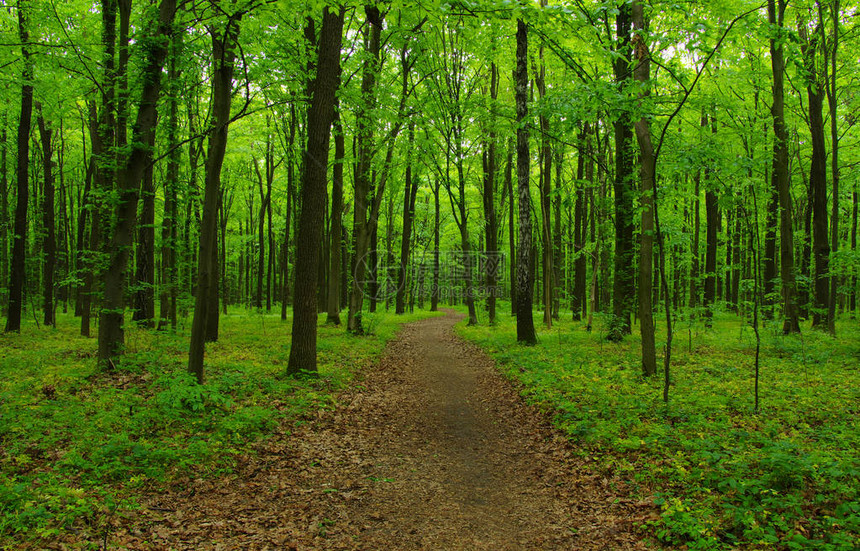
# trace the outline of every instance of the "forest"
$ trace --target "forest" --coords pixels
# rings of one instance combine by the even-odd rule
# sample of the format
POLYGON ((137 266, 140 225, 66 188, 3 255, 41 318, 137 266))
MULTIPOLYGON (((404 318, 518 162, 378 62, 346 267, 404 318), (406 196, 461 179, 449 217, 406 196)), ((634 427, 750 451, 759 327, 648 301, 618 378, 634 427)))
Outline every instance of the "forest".
MULTIPOLYGON (((0 305, 6 328, 0 338, 0 548, 198 549, 221 542, 229 548, 373 548, 393 540, 395 548, 856 549, 860 546, 860 360, 858 220, 860 157, 859 4, 846 0, 687 1, 627 0, 300 2, 257 0, 4 0, 0 12, 0 305), (495 535, 466 534, 462 515, 493 524, 506 514, 491 496, 448 523, 439 520, 401 541, 381 538, 355 518, 391 529, 386 512, 357 510, 347 493, 369 502, 396 490, 412 474, 341 474, 325 456, 350 438, 308 456, 331 476, 364 481, 318 489, 278 532, 216 532, 177 514, 199 497, 231 523, 214 492, 243 481, 231 498, 248 504, 249 463, 282 462, 350 415, 374 428, 375 409, 356 406, 363 391, 384 401, 404 428, 421 425, 416 392, 472 410, 482 393, 492 396, 467 430, 460 420, 445 426, 456 434, 483 434, 486 411, 506 409, 504 426, 519 420, 551 447, 546 471, 564 470, 558 482, 595 489, 564 500, 567 520, 532 518, 564 533, 541 536, 500 524, 495 535)), ((284 467, 279 491, 288 503, 307 472, 284 467)), ((469 486, 482 477, 464 470, 464 488, 501 496, 520 486, 469 486)), ((369 455, 388 445, 408 456, 417 448, 402 441, 360 448, 369 455)), ((518 480, 529 464, 513 461, 497 471, 518 480)), ((560 509, 535 500, 525 518, 560 509)), ((450 452, 468 469, 484 463, 450 452)), ((430 428, 447 419, 427 413, 430 428)))

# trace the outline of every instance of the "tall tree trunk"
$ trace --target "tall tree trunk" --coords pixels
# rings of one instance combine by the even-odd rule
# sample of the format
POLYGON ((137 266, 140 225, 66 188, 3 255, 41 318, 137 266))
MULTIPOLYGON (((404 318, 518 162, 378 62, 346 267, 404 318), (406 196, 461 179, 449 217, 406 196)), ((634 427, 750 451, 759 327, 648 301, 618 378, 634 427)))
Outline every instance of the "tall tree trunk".
MULTIPOLYGON (((630 317, 635 294, 634 275, 635 263, 633 241, 633 160, 631 146, 633 134, 629 120, 623 114, 613 123, 615 136, 615 179, 614 184, 616 221, 613 297, 613 315, 608 336, 609 340, 618 341, 631 332, 631 322, 630 317)), ((620 94, 626 95, 630 76, 630 55, 631 25, 630 4, 624 3, 618 6, 616 18, 616 40, 613 67, 616 84, 620 94)))
POLYGON ((169 149, 164 187, 164 211, 162 219, 162 244, 161 255, 162 281, 160 291, 160 308, 159 329, 165 329, 168 322, 174 331, 177 323, 177 310, 178 272, 176 267, 178 238, 177 226, 178 212, 178 186, 181 153, 178 136, 179 127, 178 108, 180 88, 179 83, 179 62, 183 46, 181 33, 177 33, 172 37, 167 80, 167 99, 168 105, 167 140, 169 149))
POLYGON ((410 247, 418 186, 418 178, 414 177, 412 169, 412 151, 414 147, 414 122, 410 122, 407 153, 407 161, 405 173, 403 216, 400 257, 398 268, 398 278, 395 308, 395 314, 405 314, 405 300, 408 270, 410 259, 410 247))
POLYGON ((516 218, 516 203, 513 185, 513 144, 511 143, 507 149, 507 156, 505 174, 505 186, 509 204, 508 221, 509 251, 510 276, 510 287, 511 315, 516 315, 517 296, 516 269, 517 264, 516 247, 516 239, 517 237, 515 224, 516 218))
POLYGON ((291 105, 290 110, 289 133, 286 156, 287 170, 287 197, 283 249, 283 263, 281 317, 282 322, 287 319, 287 308, 291 301, 290 272, 289 268, 290 262, 290 247, 293 221, 292 214, 295 203, 294 197, 295 193, 293 150, 296 126, 295 107, 291 105))
POLYGON ((762 274, 763 282, 762 313, 765 319, 772 319, 774 303, 772 296, 776 289, 777 265, 777 232, 780 217, 779 208, 780 196, 776 189, 773 189, 774 183, 768 193, 769 197, 765 219, 765 239, 763 259, 763 270, 762 274))
POLYGON ((303 164, 301 208, 297 244, 295 301, 290 352, 287 374, 316 373, 317 299, 317 272, 320 268, 320 251, 322 243, 322 227, 325 213, 326 175, 332 121, 334 117, 335 97, 339 84, 340 68, 340 54, 344 16, 343 7, 337 15, 324 8, 318 55, 317 75, 313 85, 307 125, 307 145, 303 164))
POLYGON ((42 223, 45 233, 44 241, 42 246, 45 258, 43 269, 43 323, 47 326, 55 326, 54 309, 54 281, 56 265, 56 240, 54 196, 55 192, 52 156, 53 152, 52 141, 52 128, 45 122, 41 108, 37 103, 39 132, 42 146, 43 160, 43 188, 42 223))
POLYGON ((528 42, 527 27, 523 19, 517 19, 517 38, 515 81, 516 89, 515 94, 517 118, 517 168, 519 212, 518 217, 517 298, 517 341, 530 345, 537 344, 537 339, 534 326, 532 301, 533 297, 532 247, 531 206, 529 183, 529 139, 527 98, 528 90, 528 42))
MULTIPOLYGON (((858 220, 858 207, 860 207, 860 193, 858 193, 858 184, 855 180, 854 189, 852 195, 852 208, 851 221, 850 244, 852 253, 856 254, 857 248, 858 220)), ((850 295, 849 308, 853 320, 856 315, 857 305, 856 299, 857 295, 858 277, 854 275, 850 289, 850 295)))
POLYGON ((830 238, 828 234, 826 164, 825 126, 823 114, 824 93, 815 59, 819 46, 819 35, 807 36, 806 21, 798 21, 798 29, 807 77, 806 86, 809 105, 809 127, 812 144, 812 152, 810 162, 809 186, 812 197, 812 242, 814 262, 814 274, 812 320, 812 327, 829 330, 833 327, 829 318, 830 298, 830 276, 829 272, 830 238))
POLYGON ((368 258, 365 258, 373 229, 369 227, 367 213, 372 192, 371 187, 371 165, 374 147, 372 109, 375 104, 376 78, 380 63, 382 17, 378 9, 369 5, 364 8, 367 22, 366 56, 363 68, 360 105, 357 115, 357 163, 354 181, 353 231, 354 235, 354 270, 352 287, 350 295, 347 328, 351 332, 362 333, 361 312, 364 300, 364 281, 368 258))
MULTIPOLYGON (((543 296, 544 310, 543 321, 547 328, 552 328, 552 306, 554 294, 552 243, 551 208, 551 183, 552 161, 551 146, 549 140, 549 119, 542 111, 539 120, 542 138, 541 139, 539 192, 541 209, 542 247, 543 296)), ((539 49, 540 67, 536 82, 540 98, 544 98, 546 94, 546 81, 544 60, 543 43, 539 49)), ((546 6, 546 0, 541 0, 541 6, 546 6)))
MULTIPOLYGON (((485 226, 485 247, 484 262, 488 317, 488 321, 491 326, 496 323, 496 295, 498 268, 503 265, 499 263, 500 257, 498 250, 498 228, 496 206, 497 155, 496 150, 495 110, 492 106, 490 114, 490 128, 488 134, 488 142, 485 146, 484 159, 483 203, 485 226)), ((490 100, 493 106, 496 102, 498 94, 498 69, 493 62, 490 68, 490 100)))
MULTIPOLYGON (((8 199, 9 195, 7 165, 7 118, 4 112, 2 127, 0 130, 0 282, 4 282, 8 281, 8 255, 9 251, 8 246, 8 232, 9 208, 8 199)), ((0 289, 0 315, 5 316, 6 312, 7 300, 5 293, 6 289, 0 289)))
POLYGON ((434 241, 433 264, 433 277, 431 291, 431 312, 438 311, 438 306, 440 295, 440 282, 439 278, 440 274, 440 209, 440 191, 441 181, 437 179, 433 188, 434 198, 434 241))
MULTIPOLYGON (((779 198, 780 216, 780 272, 782 284, 783 310, 784 320, 783 333, 795 333, 800 331, 796 300, 796 291, 794 261, 794 245, 792 221, 792 210, 788 161, 788 133, 785 125, 784 108, 784 78, 785 64, 783 52, 782 39, 772 38, 770 42, 770 50, 773 75, 773 101, 771 109, 774 131, 774 152, 772 166, 773 186, 779 198)), ((776 26, 782 32, 786 4, 785 0, 768 0, 768 15, 770 26, 776 26)))
MULTIPOLYGON (((704 169, 705 191, 706 232, 705 267, 703 291, 703 313, 706 325, 711 327, 714 307, 719 294, 719 286, 717 270, 717 254, 719 234, 721 223, 721 216, 718 203, 718 197, 715 189, 716 185, 711 178, 712 169, 708 166, 704 169)), ((710 124, 712 133, 716 133, 716 121, 713 116, 709 119, 707 114, 703 113, 701 120, 701 127, 705 128, 710 124)))
POLYGON ((113 231, 106 248, 110 252, 107 269, 104 276, 104 295, 99 320, 99 363, 103 366, 111 366, 114 359, 121 355, 124 344, 124 329, 123 325, 128 264, 137 218, 137 209, 141 183, 145 171, 152 161, 152 150, 157 119, 157 104, 161 89, 161 74, 166 56, 176 8, 176 0, 162 0, 159 6, 159 17, 149 36, 161 37, 146 49, 146 57, 143 70, 143 87, 133 131, 130 153, 117 174, 117 186, 119 193, 119 201, 115 209, 113 231))
POLYGON ((693 208, 693 219, 692 224, 693 236, 691 246, 691 262, 689 294, 689 300, 688 304, 691 309, 698 307, 699 303, 700 256, 699 255, 701 215, 700 213, 701 193, 700 187, 701 183, 701 170, 697 170, 694 179, 693 208))
MULTIPOLYGON (((638 292, 641 341, 641 353, 643 374, 648 377, 656 373, 655 329, 653 315, 652 299, 654 220, 654 193, 656 161, 648 119, 644 116, 634 124, 640 151, 641 209, 641 227, 639 269, 639 287, 638 292)), ((642 3, 634 0, 632 7, 632 20, 635 34, 634 62, 635 60, 634 79, 641 84, 640 100, 644 101, 650 93, 650 55, 643 35, 646 31, 646 25, 642 3)))
POLYGON ((336 107, 333 121, 335 145, 335 156, 332 171, 332 187, 331 228, 329 238, 329 259, 330 263, 328 283, 329 287, 327 300, 328 304, 326 323, 340 325, 341 294, 340 283, 341 265, 342 261, 341 252, 341 240, 343 229, 343 166, 345 155, 345 140, 338 110, 336 107))
MULTIPOLYGON (((829 44, 826 40, 824 11, 821 1, 817 0, 819 19, 825 55, 824 72, 825 88, 828 104, 830 117, 831 151, 831 215, 830 252, 834 255, 838 252, 839 242, 839 200, 840 196, 839 187, 840 178, 839 157, 839 144, 837 86, 837 58, 840 28, 839 19, 840 4, 839 0, 830 0, 830 22, 832 26, 832 35, 829 44)), ((827 318, 827 328, 830 333, 835 335, 835 326, 838 280, 837 276, 830 275, 829 299, 827 318)))
POLYGON ((257 176, 261 203, 259 212, 258 225, 258 240, 257 277, 254 307, 261 311, 263 305, 263 285, 266 272, 265 268, 266 256, 266 235, 265 230, 266 216, 271 198, 271 183, 269 175, 269 150, 270 144, 266 144, 267 149, 264 161, 266 174, 264 183, 264 178, 260 171, 257 159, 253 160, 254 169, 257 176))
POLYGON ((155 316, 154 306, 155 298, 155 192, 152 163, 148 163, 142 182, 141 193, 141 206, 140 219, 138 225, 138 236, 136 260, 136 273, 135 277, 137 288, 134 299, 134 310, 132 319, 145 327, 151 327, 154 322, 155 316))
POLYGON ((213 289, 217 292, 218 269, 217 262, 217 214, 221 183, 221 170, 226 150, 231 104, 231 97, 235 58, 242 14, 240 11, 229 18, 222 33, 212 30, 213 65, 212 72, 212 120, 209 133, 209 143, 206 161, 203 212, 199 237, 196 296, 190 343, 188 370, 201 384, 204 378, 203 363, 206 338, 210 326, 209 316, 218 316, 217 294, 215 303, 211 302, 213 289))
POLYGON ((586 225, 584 218, 585 214, 584 203, 584 183, 588 134, 590 130, 588 123, 583 123, 579 134, 577 147, 578 151, 577 168, 577 176, 573 223, 574 279, 572 298, 572 320, 577 321, 581 320, 585 312, 586 296, 586 255, 584 250, 586 225))
POLYGON ((17 137, 16 186, 17 195, 10 272, 9 295, 5 332, 20 332, 23 301, 23 290, 26 276, 25 265, 27 230, 27 211, 29 199, 29 136, 31 124, 33 104, 33 64, 29 47, 29 2, 18 0, 18 28, 21 45, 21 54, 23 62, 20 113, 17 137))

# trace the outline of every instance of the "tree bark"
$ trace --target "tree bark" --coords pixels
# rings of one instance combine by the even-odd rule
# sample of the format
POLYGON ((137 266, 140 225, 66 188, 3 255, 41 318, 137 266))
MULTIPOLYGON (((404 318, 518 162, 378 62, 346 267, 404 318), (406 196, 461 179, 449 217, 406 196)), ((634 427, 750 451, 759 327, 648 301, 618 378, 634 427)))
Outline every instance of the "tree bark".
POLYGON ((151 35, 165 38, 155 41, 146 49, 143 73, 143 87, 134 126, 130 153, 117 174, 117 186, 119 194, 119 202, 115 209, 113 231, 106 248, 109 253, 108 267, 104 276, 104 295, 99 320, 99 363, 104 367, 111 367, 114 359, 121 355, 124 344, 124 329, 123 325, 128 264, 137 218, 137 211, 141 182, 150 163, 157 117, 157 104, 161 89, 161 74, 166 56, 176 8, 176 0, 162 0, 159 6, 159 16, 151 35))
POLYGON ((395 314, 404 314, 406 305, 405 299, 407 282, 408 268, 410 261, 410 245, 412 237, 412 229, 414 220, 415 206, 419 181, 413 174, 412 165, 412 151, 414 147, 414 123, 410 121, 409 130, 409 144, 407 150, 407 160, 405 175, 403 214, 400 259, 398 266, 398 272, 397 289, 395 303, 395 314))
POLYGON ((323 20, 318 55, 317 73, 313 86, 307 124, 307 145, 303 164, 301 208, 297 243, 295 299, 291 346, 287 372, 292 375, 317 372, 316 353, 317 321, 317 272, 320 268, 320 252, 322 241, 322 226, 325 212, 326 184, 331 126, 334 117, 335 97, 339 84, 340 68, 340 55, 344 10, 334 14, 326 7, 323 12, 323 20))
POLYGON ((584 195, 584 183, 588 136, 590 128, 588 123, 583 123, 578 139, 577 177, 572 229, 573 237, 574 267, 574 278, 572 298, 572 320, 577 321, 581 320, 585 312, 586 300, 586 278, 587 260, 584 250, 586 226, 585 222, 584 195))
POLYGON ((29 136, 32 119, 33 99, 33 64, 29 47, 29 22, 28 18, 29 2, 18 0, 18 28, 23 63, 20 111, 17 139, 16 182, 16 206, 11 258, 8 308, 5 332, 20 332, 23 301, 23 290, 26 276, 25 263, 27 232, 27 213, 29 198, 29 136))
POLYGON ((364 62, 361 89, 361 103, 356 115, 357 133, 357 163, 354 181, 354 204, 353 213, 354 271, 349 303, 347 330, 358 334, 362 334, 361 312, 364 300, 364 280, 368 261, 366 257, 368 244, 373 230, 369 226, 367 213, 372 193, 371 186, 371 164, 373 156, 373 124, 371 113, 375 100, 376 77, 380 64, 382 17, 378 8, 367 5, 365 9, 367 24, 366 58, 364 62))
POLYGON ((532 248, 531 205, 529 185, 529 134, 527 97, 528 91, 528 42, 527 27, 523 19, 518 19, 516 36, 517 46, 516 50, 515 91, 517 122, 517 171, 519 208, 518 215, 517 296, 517 341, 532 346, 537 343, 533 319, 533 295, 532 248))
POLYGON ((137 287, 134 299, 134 310, 132 319, 144 327, 150 327, 154 324, 155 314, 154 308, 155 300, 155 189, 153 177, 153 167, 150 161, 144 173, 141 190, 141 206, 140 219, 138 225, 138 237, 136 259, 136 271, 135 278, 137 287))
POLYGON ((335 145, 335 151, 334 164, 332 168, 332 193, 331 216, 331 228, 329 238, 329 272, 327 306, 327 318, 326 323, 340 325, 341 293, 340 285, 341 263, 341 240, 343 229, 343 166, 345 155, 345 140, 338 110, 336 107, 333 121, 335 145))
POLYGON ((56 247, 55 210, 54 199, 55 191, 52 156, 53 152, 52 141, 52 129, 45 121, 40 105, 37 104, 38 116, 38 124, 43 156, 43 188, 42 223, 45 235, 42 247, 45 259, 43 267, 43 323, 47 326, 55 326, 54 307, 54 283, 56 264, 56 247))
MULTIPOLYGON (((788 133, 785 125, 784 108, 784 78, 785 64, 782 40, 770 39, 771 62, 773 74, 773 101, 771 109, 774 132, 774 151, 772 165, 773 186, 779 198, 780 216, 780 273, 782 282, 783 314, 784 318, 783 333, 796 333, 800 331, 796 300, 796 291, 794 261, 794 244, 792 220, 792 203, 790 191, 790 179, 788 169, 788 133)), ((771 26, 776 26, 779 33, 783 33, 783 23, 786 4, 785 0, 768 0, 768 18, 771 26)))
MULTIPOLYGON (((614 341, 618 341, 631 332, 631 316, 633 301, 635 295, 634 276, 635 261, 633 243, 633 161, 631 147, 633 134, 629 120, 623 114, 613 123, 615 136, 615 178, 614 182, 615 222, 615 244, 613 298, 613 312, 608 339, 614 341)), ((618 7, 616 18, 616 41, 613 68, 616 85, 620 94, 626 96, 630 72, 630 49, 631 31, 630 4, 624 3, 618 7)))
MULTIPOLYGON (((809 186, 812 199, 812 244, 814 264, 812 327, 827 330, 832 330, 832 323, 829 317, 830 299, 830 276, 829 272, 830 238, 828 234, 826 164, 825 126, 823 114, 824 91, 816 65, 816 57, 820 44, 817 32, 812 36, 807 36, 806 21, 800 20, 798 24, 798 29, 807 77, 806 86, 809 109, 809 127, 812 145, 812 152, 810 160, 809 186)), ((818 21, 819 26, 823 23, 818 21)))
MULTIPOLYGON (((542 244, 542 283, 544 310, 543 321, 547 328, 552 328, 552 304, 554 299, 553 262, 553 248, 551 218, 551 200, 550 195, 551 189, 552 155, 549 137, 550 126, 548 117, 542 113, 539 118, 541 133, 541 140, 539 192, 541 211, 542 244)), ((536 82, 540 99, 546 96, 545 70, 543 45, 540 45, 539 52, 540 67, 536 82)), ((541 0, 541 5, 546 6, 546 0, 541 0)))
MULTIPOLYGON (((639 269, 639 287, 638 291, 640 324, 642 369, 645 376, 650 376, 656 373, 655 329, 653 315, 652 299, 654 220, 654 193, 656 161, 648 119, 644 116, 634 124, 640 151, 641 211, 641 227, 639 269)), ((632 18, 635 35, 633 40, 635 68, 634 79, 643 85, 640 94, 640 101, 646 100, 650 92, 650 56, 643 34, 647 30, 642 3, 634 0, 632 7, 632 18)))
POLYGON ((162 218, 162 238, 161 259, 162 279, 160 291, 160 315, 158 329, 165 329, 168 323, 174 331, 177 323, 177 297, 178 287, 177 283, 178 273, 176 264, 178 240, 177 224, 178 216, 178 200, 180 157, 181 152, 178 139, 179 123, 178 113, 179 93, 179 69, 178 65, 182 51, 182 33, 176 33, 172 39, 167 79, 168 95, 168 108, 167 137, 169 151, 164 186, 164 212, 162 218))
POLYGON ((516 267, 517 266, 516 231, 515 223, 516 219, 516 203, 513 185, 513 144, 508 147, 505 174, 505 186, 509 201, 508 224, 509 247, 510 283, 511 316, 516 315, 517 296, 516 267))
POLYGON ((433 268, 433 275, 431 291, 431 312, 438 311, 438 305, 440 297, 440 281, 439 279, 440 273, 440 213, 441 209, 440 202, 440 190, 441 182, 437 179, 433 188, 434 198, 434 237, 433 268))
MULTIPOLYGON (((819 19, 824 45, 825 60, 824 67, 825 90, 828 103, 830 119, 831 157, 831 193, 832 201, 831 205, 830 252, 834 255, 838 252, 839 244, 839 212, 840 195, 839 186, 840 178, 839 155, 838 106, 837 95, 837 57, 840 31, 839 16, 840 4, 839 0, 831 0, 830 22, 832 26, 832 35, 829 45, 824 37, 825 21, 822 3, 818 0, 816 3, 818 7, 819 19)), ((827 318, 827 328, 830 333, 835 335, 835 327, 838 280, 838 276, 830 275, 829 299, 827 318)))
MULTIPOLYGON (((7 120, 5 112, 1 129, 0 127, 0 282, 4 282, 8 281, 8 251, 8 220, 9 206, 8 202, 9 196, 7 165, 7 120)), ((5 316, 6 314, 7 298, 6 293, 8 289, 0 290, 0 315, 5 316)))
POLYGON ((205 181, 203 211, 199 237, 196 295, 189 353, 188 371, 194 375, 200 384, 204 378, 203 363, 205 346, 210 326, 209 317, 218 315, 217 288, 218 273, 217 258, 217 214, 221 183, 221 169, 226 151, 231 105, 231 97, 235 58, 242 12, 230 16, 222 33, 212 31, 213 64, 212 73, 212 120, 209 133, 209 141, 205 169, 205 181), (216 294, 215 303, 211 303, 213 288, 216 294))

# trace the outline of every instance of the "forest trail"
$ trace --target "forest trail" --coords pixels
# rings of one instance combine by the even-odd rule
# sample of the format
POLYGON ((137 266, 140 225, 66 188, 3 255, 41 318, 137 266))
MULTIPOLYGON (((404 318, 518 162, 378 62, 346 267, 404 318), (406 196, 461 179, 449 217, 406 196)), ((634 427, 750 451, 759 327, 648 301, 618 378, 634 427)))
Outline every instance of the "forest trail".
POLYGON ((487 355, 455 336, 451 328, 461 317, 451 314, 406 325, 398 337, 389 344, 380 363, 368 369, 355 387, 339 396, 339 406, 293 432, 266 441, 258 455, 243 460, 232 475, 220 479, 188 481, 167 494, 153 495, 143 503, 143 509, 122 522, 111 535, 112 548, 145 549, 432 549, 436 550, 631 549, 644 548, 633 525, 655 515, 652 505, 627 498, 622 480, 595 474, 572 453, 570 445, 535 409, 524 405, 513 386, 499 375, 487 355))

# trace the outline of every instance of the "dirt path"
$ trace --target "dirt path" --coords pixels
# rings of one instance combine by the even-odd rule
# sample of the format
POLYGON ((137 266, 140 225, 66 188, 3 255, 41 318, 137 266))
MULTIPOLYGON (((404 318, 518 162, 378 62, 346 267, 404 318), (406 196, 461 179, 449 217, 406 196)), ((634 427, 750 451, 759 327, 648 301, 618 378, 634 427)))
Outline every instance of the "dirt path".
POLYGON ((565 439, 554 432, 534 409, 523 406, 515 390, 495 370, 485 354, 454 336, 451 328, 459 318, 451 314, 408 325, 389 347, 379 365, 369 370, 357 388, 340 396, 341 406, 291 434, 268 442, 259 455, 246 461, 227 479, 193 481, 169 494, 152 498, 145 509, 113 533, 114 546, 136 549, 488 549, 643 549, 632 524, 654 511, 648 505, 625 498, 622 482, 595 475, 573 457, 565 439))

